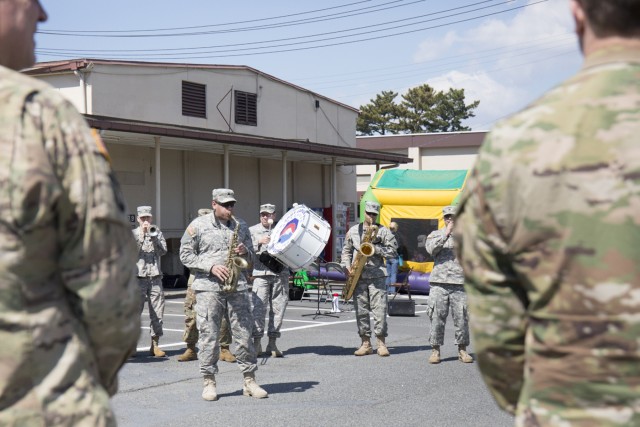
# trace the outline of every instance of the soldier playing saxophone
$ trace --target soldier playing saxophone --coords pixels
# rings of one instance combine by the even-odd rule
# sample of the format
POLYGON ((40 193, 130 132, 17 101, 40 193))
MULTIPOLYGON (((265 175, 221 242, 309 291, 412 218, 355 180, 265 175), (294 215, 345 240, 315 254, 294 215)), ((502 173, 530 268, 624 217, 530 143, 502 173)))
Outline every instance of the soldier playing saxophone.
MULTIPOLYGON (((368 257, 359 277, 354 292, 354 304, 359 334, 362 342, 360 347, 354 352, 355 356, 362 356, 374 353, 370 342, 371 332, 369 313, 373 313, 374 321, 374 332, 377 338, 377 354, 383 357, 390 355, 385 342, 387 334, 387 302, 385 258, 397 256, 397 243, 393 234, 385 227, 379 226, 377 233, 369 240, 374 249, 373 254, 368 257)), ((378 203, 367 201, 365 205, 365 218, 363 223, 354 226, 347 232, 341 258, 341 264, 350 274, 354 252, 360 250, 362 238, 375 223, 380 207, 378 203)))
POLYGON ((199 333, 199 351, 200 371, 204 378, 203 399, 209 401, 218 400, 214 375, 218 372, 219 346, 218 338, 222 319, 228 309, 233 338, 237 343, 236 356, 238 365, 244 376, 243 395, 258 398, 267 397, 267 392, 255 382, 255 372, 257 368, 257 359, 251 338, 253 322, 247 285, 246 270, 239 268, 231 290, 223 290, 230 276, 229 258, 241 258, 251 263, 255 260, 250 233, 244 221, 233 217, 232 212, 236 202, 233 191, 229 189, 215 189, 212 193, 212 213, 196 218, 188 227, 181 240, 180 257, 183 264, 188 267, 195 277, 192 287, 196 295, 197 324, 199 333))

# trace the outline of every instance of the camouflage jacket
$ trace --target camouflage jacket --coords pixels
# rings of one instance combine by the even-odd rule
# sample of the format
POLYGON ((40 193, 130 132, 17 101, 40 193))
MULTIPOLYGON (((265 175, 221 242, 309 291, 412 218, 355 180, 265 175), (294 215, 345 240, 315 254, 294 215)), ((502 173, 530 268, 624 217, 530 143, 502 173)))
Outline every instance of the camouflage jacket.
POLYGON ((464 277, 462 268, 456 257, 454 249, 454 241, 452 236, 446 237, 444 228, 431 232, 428 236, 425 245, 425 249, 434 258, 434 265, 429 277, 430 282, 450 284, 464 284, 464 277))
MULTIPOLYGON (((388 228, 379 225, 377 236, 372 242, 376 252, 368 258, 361 274, 361 278, 373 278, 384 277, 387 275, 385 258, 392 258, 397 257, 397 243, 395 237, 388 228)), ((341 255, 341 260, 340 264, 344 267, 351 267, 352 262, 357 250, 359 250, 361 245, 360 224, 356 224, 347 231, 341 255)), ((363 227, 363 236, 369 227, 363 227)))
POLYGON ((640 126, 640 51, 614 47, 589 54, 581 71, 528 108, 497 126, 486 139, 462 196, 458 218, 454 232, 465 276, 475 344, 483 376, 501 406, 517 415, 518 424, 527 425, 640 425, 639 397, 640 393, 640 126))
POLYGON ((0 325, 0 425, 53 425, 80 422, 89 414, 109 414, 108 394, 115 394, 117 387, 117 373, 135 346, 140 332, 139 293, 135 280, 135 245, 125 214, 125 204, 109 163, 105 148, 75 109, 48 85, 0 66, 0 325))
POLYGON ((167 246, 166 241, 162 233, 158 228, 158 235, 153 237, 148 234, 143 234, 140 226, 133 230, 133 235, 137 243, 138 250, 137 269, 137 277, 153 277, 162 275, 160 267, 160 257, 167 253, 167 246))
MULTIPOLYGON (((185 232, 181 240, 180 253, 180 260, 188 268, 195 277, 192 287, 193 290, 202 291, 221 291, 221 281, 209 271, 215 265, 226 265, 229 255, 229 247, 236 225, 235 220, 230 220, 228 224, 224 224, 217 220, 214 214, 210 213, 193 220, 185 232)), ((237 244, 243 243, 248 252, 243 256, 251 265, 256 260, 249 231, 244 221, 238 220, 239 224, 237 244)), ((251 266, 247 270, 243 270, 238 281, 238 291, 247 291, 247 279, 251 266)))

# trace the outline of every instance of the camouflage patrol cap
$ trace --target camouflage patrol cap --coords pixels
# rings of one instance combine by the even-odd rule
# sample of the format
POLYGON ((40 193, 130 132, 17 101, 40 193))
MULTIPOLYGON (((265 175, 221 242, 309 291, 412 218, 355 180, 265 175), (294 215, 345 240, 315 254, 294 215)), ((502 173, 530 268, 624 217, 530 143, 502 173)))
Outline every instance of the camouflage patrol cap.
POLYGON ((150 206, 138 206, 137 209, 137 216, 139 217, 148 216, 152 216, 152 207, 150 206))
POLYGON ((454 215, 455 217, 457 210, 457 206, 447 206, 443 208, 442 213, 443 211, 443 216, 450 215, 454 215))
POLYGON ((269 213, 274 213, 276 208, 275 205, 267 203, 266 204, 262 204, 260 207, 260 213, 266 212, 269 213))
POLYGON ((365 204, 365 212, 379 214, 380 205, 378 203, 370 201, 366 201, 365 204))
POLYGON ((201 208, 203 209, 198 209, 198 216, 203 216, 209 214, 213 212, 213 210, 209 208, 201 208))
POLYGON ((234 195, 234 191, 230 189, 220 188, 212 190, 212 200, 218 203, 236 202, 234 195))

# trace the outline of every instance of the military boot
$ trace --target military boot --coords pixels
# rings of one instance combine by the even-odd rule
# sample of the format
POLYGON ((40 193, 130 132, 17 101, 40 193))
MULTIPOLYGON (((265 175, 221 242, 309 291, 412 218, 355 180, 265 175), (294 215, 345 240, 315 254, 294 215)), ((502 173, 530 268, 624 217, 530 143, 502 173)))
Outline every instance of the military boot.
POLYGON ((471 363, 475 360, 467 353, 465 345, 459 345, 458 348, 458 357, 461 362, 466 363, 471 363))
POLYGON ((220 355, 219 359, 223 361, 229 362, 231 363, 236 362, 236 358, 233 354, 229 349, 229 346, 221 346, 220 355))
POLYGON ((187 343, 187 347, 184 353, 177 358, 178 361, 181 362, 197 360, 198 359, 195 344, 187 343))
POLYGON ((261 337, 254 337, 254 348, 256 353, 256 357, 258 357, 262 354, 261 337))
POLYGON ((359 356, 369 355, 373 353, 373 351, 369 337, 362 337, 362 341, 361 345, 354 353, 354 355, 359 356))
POLYGON ((256 383, 255 379, 255 375, 252 371, 248 373, 244 373, 243 391, 243 395, 253 397, 259 399, 268 397, 268 393, 256 383))
POLYGON ((159 341, 159 337, 157 336, 153 336, 151 341, 150 354, 155 357, 165 357, 165 352, 160 349, 158 345, 159 341))
POLYGON ((204 375, 204 386, 202 394, 202 399, 209 401, 214 401, 218 399, 216 388, 216 384, 214 375, 204 375))
POLYGON ((390 354, 387 347, 385 343, 385 337, 381 336, 377 336, 377 354, 382 357, 386 357, 390 355, 390 354))
POLYGON ((432 352, 428 360, 430 364, 436 364, 440 363, 441 360, 440 355, 440 346, 438 346, 434 345, 433 347, 432 345, 432 352))
POLYGON ((276 338, 274 337, 269 337, 269 341, 266 350, 266 352, 271 354, 272 357, 283 357, 283 353, 277 348, 276 343, 276 338))

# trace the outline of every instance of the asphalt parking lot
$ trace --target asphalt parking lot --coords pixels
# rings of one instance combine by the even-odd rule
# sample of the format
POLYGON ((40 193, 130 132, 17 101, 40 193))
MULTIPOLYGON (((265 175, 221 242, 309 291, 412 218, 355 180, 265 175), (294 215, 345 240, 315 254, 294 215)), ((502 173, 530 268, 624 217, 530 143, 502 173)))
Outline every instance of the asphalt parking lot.
MULTIPOLYGON (((383 359, 375 354, 357 358, 352 354, 359 344, 352 305, 341 305, 342 312, 333 317, 327 316, 331 309, 331 301, 320 303, 320 316, 315 316, 318 303, 314 300, 290 301, 278 346, 286 355, 282 358, 258 358, 259 368, 256 374, 257 381, 269 394, 269 398, 260 400, 242 396, 242 375, 235 364, 219 362, 220 373, 216 376, 219 401, 207 402, 201 399, 202 381, 197 362, 177 362, 177 358, 185 349, 182 337, 184 321, 182 292, 173 292, 167 300, 164 322, 164 335, 160 342, 168 357, 154 358, 148 355, 149 339, 148 317, 145 310, 138 357, 126 364, 120 374, 120 390, 112 402, 120 426, 182 426, 195 427, 221 423, 226 426, 378 426, 382 425, 425 426, 513 426, 513 419, 498 408, 481 380, 476 364, 463 364, 457 360, 452 323, 447 324, 442 364, 429 366, 428 321, 425 316, 426 296, 417 296, 416 317, 389 317, 389 336, 386 341, 392 356, 383 359)), ((469 349, 473 355, 473 342, 469 349)))

